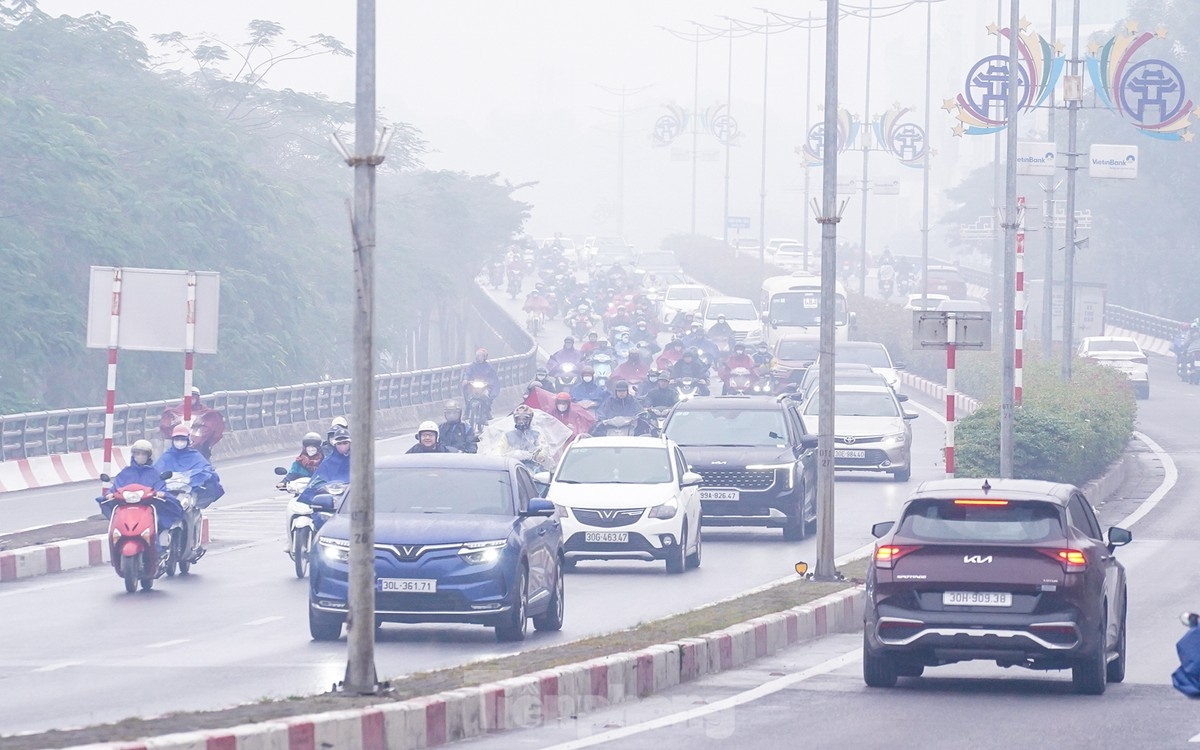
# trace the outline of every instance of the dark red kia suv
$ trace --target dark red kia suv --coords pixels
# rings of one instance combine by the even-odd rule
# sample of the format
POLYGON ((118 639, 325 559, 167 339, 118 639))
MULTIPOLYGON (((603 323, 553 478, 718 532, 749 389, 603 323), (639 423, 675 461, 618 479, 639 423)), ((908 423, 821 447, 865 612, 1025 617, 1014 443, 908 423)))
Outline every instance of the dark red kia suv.
POLYGON ((1103 694, 1107 683, 1124 679, 1127 599, 1125 570, 1113 555, 1115 548, 1131 542, 1131 532, 1111 526, 1105 539, 1093 510, 1081 491, 1072 485, 1029 480, 948 479, 922 483, 908 499, 897 522, 876 523, 872 533, 879 539, 867 573, 863 662, 864 680, 869 687, 894 687, 899 676, 920 676, 925 667, 970 660, 993 660, 1000 666, 1019 666, 1034 669, 1070 669, 1077 692, 1103 694))

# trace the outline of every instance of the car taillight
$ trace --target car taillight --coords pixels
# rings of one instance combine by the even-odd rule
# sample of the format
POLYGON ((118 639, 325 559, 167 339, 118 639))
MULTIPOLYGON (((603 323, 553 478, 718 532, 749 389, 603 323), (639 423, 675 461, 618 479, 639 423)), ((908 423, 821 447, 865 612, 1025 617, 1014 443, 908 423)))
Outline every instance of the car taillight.
POLYGON ((1009 500, 979 499, 957 499, 953 501, 955 505, 966 506, 978 506, 1005 507, 1009 505, 1009 500))
POLYGON ((1087 564, 1087 560, 1085 554, 1081 551, 1073 549, 1039 549, 1038 551, 1047 556, 1057 561, 1063 566, 1064 572, 1069 573, 1082 573, 1086 570, 1087 564))
POLYGON ((879 545, 875 551, 875 564, 877 568, 888 569, 892 569, 896 561, 902 557, 921 548, 915 545, 879 545))

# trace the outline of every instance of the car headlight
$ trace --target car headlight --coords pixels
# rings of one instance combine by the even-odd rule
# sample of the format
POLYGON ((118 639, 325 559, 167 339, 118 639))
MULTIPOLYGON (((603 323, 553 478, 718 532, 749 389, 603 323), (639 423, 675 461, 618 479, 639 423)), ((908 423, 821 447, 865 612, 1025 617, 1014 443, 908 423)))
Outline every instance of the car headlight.
POLYGON ((785 484, 785 488, 790 489, 793 485, 793 476, 795 465, 792 463, 780 463, 778 464, 753 464, 745 466, 748 471, 764 471, 768 470, 782 472, 785 484))
POLYGON ((333 562, 346 562, 349 558, 349 542, 346 540, 321 538, 319 544, 322 556, 325 560, 333 562))
POLYGON ((676 499, 672 498, 666 502, 651 508, 648 515, 649 518, 664 520, 668 520, 674 517, 678 511, 678 503, 676 499))
POLYGON ((556 517, 561 518, 570 518, 567 506, 562 505, 555 503, 554 505, 555 513, 556 517))
POLYGON ((900 432, 883 436, 881 443, 891 445, 903 445, 906 441, 906 432, 900 432))
POLYGON ((472 542, 464 544, 457 553, 465 563, 473 565, 494 563, 500 558, 508 541, 502 539, 479 542, 472 542))

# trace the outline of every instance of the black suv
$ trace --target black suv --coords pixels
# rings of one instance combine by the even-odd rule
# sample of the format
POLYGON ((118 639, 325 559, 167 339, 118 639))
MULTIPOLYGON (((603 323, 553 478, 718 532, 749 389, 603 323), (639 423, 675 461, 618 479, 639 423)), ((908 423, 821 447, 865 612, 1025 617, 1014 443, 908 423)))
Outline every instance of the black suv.
POLYGON ((664 435, 679 444, 691 469, 704 477, 699 491, 705 525, 738 526, 755 525, 782 528, 785 540, 800 540, 816 531, 816 456, 817 436, 806 432, 794 400, 732 395, 691 398, 672 407, 664 426, 664 435))

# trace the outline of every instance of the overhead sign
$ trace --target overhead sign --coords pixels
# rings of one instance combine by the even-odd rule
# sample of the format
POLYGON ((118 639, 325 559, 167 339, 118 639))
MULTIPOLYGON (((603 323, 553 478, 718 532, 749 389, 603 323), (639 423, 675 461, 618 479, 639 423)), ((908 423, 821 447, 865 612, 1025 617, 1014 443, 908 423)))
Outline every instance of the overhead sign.
POLYGON ((913 349, 947 349, 951 340, 950 331, 954 331, 953 341, 959 350, 990 351, 992 347, 991 334, 991 311, 965 312, 943 311, 927 311, 915 310, 913 314, 913 349))
MULTIPOLYGON (((107 349, 114 312, 118 318, 118 348, 124 350, 187 352, 188 308, 188 272, 181 270, 122 268, 121 289, 118 307, 114 310, 113 290, 114 271, 112 267, 92 266, 90 273, 87 337, 86 347, 107 349)), ((203 354, 216 353, 218 340, 219 274, 215 272, 196 271, 195 276, 195 332, 192 352, 203 354)))
POLYGON ((727 219, 727 228, 734 229, 749 229, 751 226, 751 218, 746 216, 729 216, 727 219))
POLYGON ((1021 175, 1050 176, 1055 175, 1056 161, 1056 144, 1052 142, 1018 142, 1016 172, 1021 175))
POLYGON ((1097 178, 1134 179, 1138 176, 1138 147, 1131 145, 1119 145, 1093 144, 1090 149, 1089 156, 1089 176, 1097 178))

